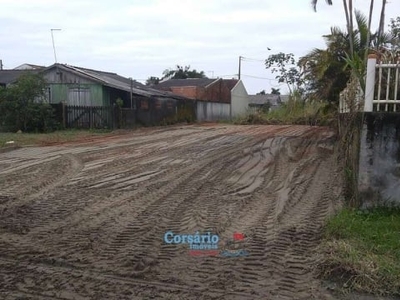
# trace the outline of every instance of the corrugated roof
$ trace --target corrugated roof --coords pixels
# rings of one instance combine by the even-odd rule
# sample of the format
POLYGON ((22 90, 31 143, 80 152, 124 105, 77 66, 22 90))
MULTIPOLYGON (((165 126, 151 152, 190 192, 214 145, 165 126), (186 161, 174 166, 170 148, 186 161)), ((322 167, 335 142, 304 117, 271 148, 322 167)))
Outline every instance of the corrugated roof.
POLYGON ((28 73, 33 74, 39 73, 39 70, 0 70, 0 84, 5 85, 7 85, 15 82, 21 75, 26 74, 28 73))
MULTIPOLYGON (((108 72, 90 69, 73 66, 62 64, 54 64, 46 69, 46 70, 50 69, 54 67, 58 67, 62 68, 100 83, 106 86, 129 92, 131 91, 131 80, 128 78, 119 75, 115 73, 108 72)), ((133 80, 132 85, 132 93, 137 95, 149 97, 153 96, 175 98, 183 98, 185 97, 178 96, 169 92, 161 91, 148 87, 138 82, 133 80)))
POLYGON ((281 101, 280 99, 280 95, 270 94, 267 94, 263 95, 249 95, 249 105, 262 105, 268 103, 269 103, 272 105, 279 105, 281 101))
POLYGON ((24 70, 37 69, 35 70, 43 69, 46 67, 44 66, 37 65, 31 64, 26 63, 21 65, 20 65, 14 68, 14 70, 24 70))
POLYGON ((223 82, 225 82, 229 89, 232 90, 236 85, 239 81, 238 79, 223 79, 223 82))
POLYGON ((168 89, 174 87, 205 87, 219 79, 199 78, 189 78, 187 79, 171 79, 164 81, 160 82, 156 85, 154 85, 154 88, 159 89, 168 89))

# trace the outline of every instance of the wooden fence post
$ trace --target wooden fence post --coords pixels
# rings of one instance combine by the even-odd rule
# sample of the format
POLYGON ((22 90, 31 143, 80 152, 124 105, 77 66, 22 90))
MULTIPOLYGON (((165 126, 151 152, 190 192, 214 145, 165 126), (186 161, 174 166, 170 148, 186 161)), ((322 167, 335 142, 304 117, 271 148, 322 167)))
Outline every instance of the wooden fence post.
POLYGON ((376 65, 377 57, 375 54, 371 54, 368 56, 367 71, 365 93, 364 112, 372 112, 373 110, 373 105, 374 93, 375 85, 376 65))
POLYGON ((92 129, 93 127, 93 123, 92 125, 93 121, 93 117, 92 113, 93 115, 93 109, 91 105, 89 108, 89 128, 92 129))
POLYGON ((66 129, 67 127, 67 119, 66 121, 67 115, 67 111, 66 106, 64 102, 61 102, 62 110, 62 120, 63 128, 66 129))

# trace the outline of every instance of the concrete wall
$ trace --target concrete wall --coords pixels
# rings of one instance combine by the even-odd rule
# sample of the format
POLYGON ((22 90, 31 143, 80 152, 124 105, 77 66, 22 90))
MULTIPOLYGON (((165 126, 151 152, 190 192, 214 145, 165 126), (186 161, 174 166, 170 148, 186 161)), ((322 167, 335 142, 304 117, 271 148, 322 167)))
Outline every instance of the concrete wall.
POLYGON ((242 81, 240 80, 232 90, 231 93, 231 117, 238 117, 238 116, 246 114, 248 110, 249 100, 247 91, 242 81))
POLYGON ((358 186, 363 206, 369 206, 380 201, 387 202, 387 201, 394 202, 400 206, 400 115, 395 113, 366 113, 361 135, 358 186))
POLYGON ((196 115, 197 121, 210 121, 225 120, 230 119, 230 107, 231 105, 227 103, 209 102, 201 101, 197 101, 196 115))

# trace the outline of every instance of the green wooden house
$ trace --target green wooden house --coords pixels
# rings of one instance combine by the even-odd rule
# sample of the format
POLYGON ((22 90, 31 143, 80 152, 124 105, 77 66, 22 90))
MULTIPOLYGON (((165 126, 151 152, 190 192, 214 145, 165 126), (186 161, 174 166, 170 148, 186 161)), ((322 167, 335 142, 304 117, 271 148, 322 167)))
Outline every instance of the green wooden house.
POLYGON ((136 81, 121 76, 115 73, 101 71, 72 66, 63 64, 55 64, 41 71, 48 84, 48 90, 47 92, 48 102, 52 104, 63 102, 67 105, 80 106, 113 106, 117 99, 123 99, 123 107, 134 107, 138 100, 145 98, 160 97, 164 98, 172 95, 171 93, 167 93, 152 89, 136 81))

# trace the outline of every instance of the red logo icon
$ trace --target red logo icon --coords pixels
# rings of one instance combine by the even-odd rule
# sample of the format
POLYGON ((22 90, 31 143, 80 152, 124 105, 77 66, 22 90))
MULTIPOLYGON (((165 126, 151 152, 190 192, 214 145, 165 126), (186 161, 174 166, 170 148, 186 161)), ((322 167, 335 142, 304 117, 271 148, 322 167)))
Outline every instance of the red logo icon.
POLYGON ((244 240, 245 236, 243 233, 241 233, 235 232, 233 235, 233 239, 236 241, 240 241, 244 240))

